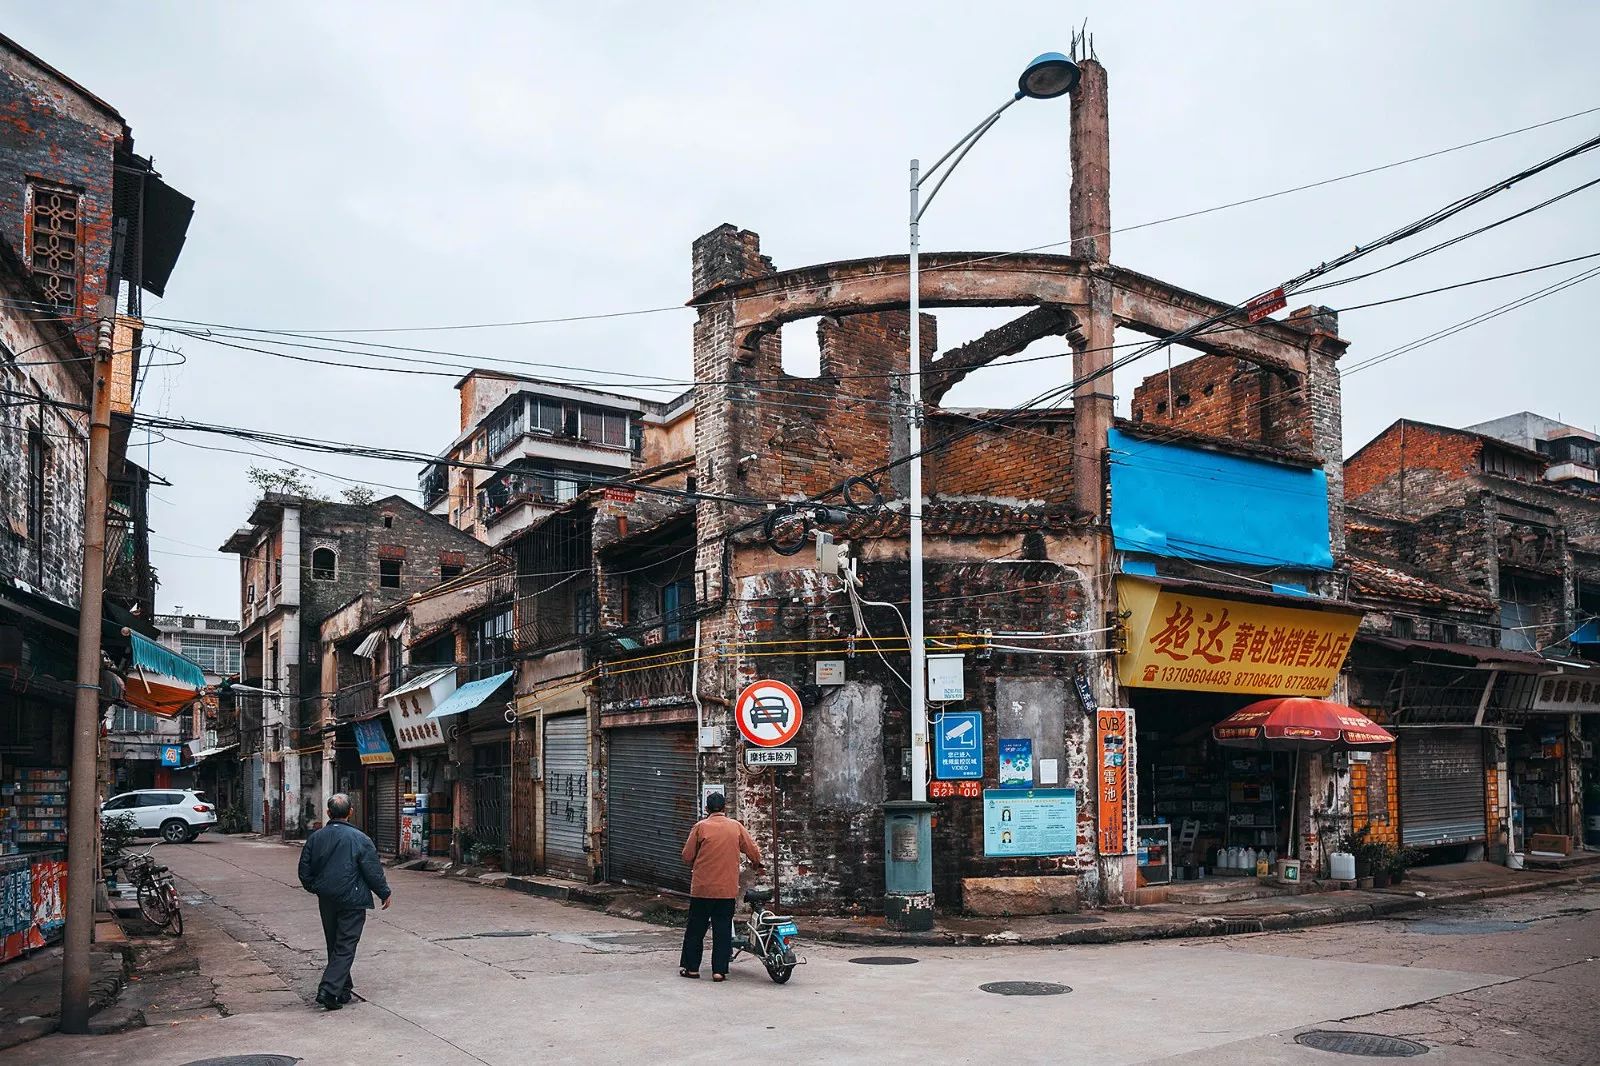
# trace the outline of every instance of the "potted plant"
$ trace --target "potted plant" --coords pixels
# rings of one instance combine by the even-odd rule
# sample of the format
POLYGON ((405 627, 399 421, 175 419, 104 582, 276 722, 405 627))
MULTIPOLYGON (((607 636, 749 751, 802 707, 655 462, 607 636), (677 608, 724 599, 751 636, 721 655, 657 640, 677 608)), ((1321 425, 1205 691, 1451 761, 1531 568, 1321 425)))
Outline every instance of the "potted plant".
POLYGON ((1389 867, 1392 883, 1397 884, 1404 883, 1407 870, 1422 858, 1422 853, 1419 849, 1406 847, 1395 848, 1389 863, 1389 867))
POLYGON ((1385 843, 1374 843, 1367 845, 1370 849, 1369 860, 1374 888, 1386 888, 1391 884, 1392 872, 1396 849, 1385 843))

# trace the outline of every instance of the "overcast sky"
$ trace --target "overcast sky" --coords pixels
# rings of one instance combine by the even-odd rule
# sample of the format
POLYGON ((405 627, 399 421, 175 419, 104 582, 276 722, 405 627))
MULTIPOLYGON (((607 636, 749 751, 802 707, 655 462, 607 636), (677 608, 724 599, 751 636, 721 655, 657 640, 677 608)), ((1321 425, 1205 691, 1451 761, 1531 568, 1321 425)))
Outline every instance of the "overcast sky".
MULTIPOLYGON (((1344 174, 1600 106, 1593 50, 1600 8, 1589 4, 918 3, 695 4, 103 3, 8 4, 6 31, 119 108, 168 181, 198 201, 186 248, 163 301, 147 299, 147 315, 261 327, 319 330, 446 325, 674 306, 688 298, 690 241, 723 221, 756 230, 779 267, 904 250, 905 175, 911 155, 930 161, 1011 91, 1019 68, 1038 51, 1067 48, 1072 24, 1086 16, 1111 86, 1113 224, 1123 227, 1344 174)), ((1598 132, 1600 113, 1300 194, 1116 235, 1116 262, 1220 299, 1239 300, 1598 132)), ((1399 415, 1460 426, 1526 408, 1592 426, 1600 371, 1587 330, 1600 281, 1567 291, 1346 379, 1345 444, 1352 451, 1399 415)), ((145 412, 411 449, 438 450, 458 431, 453 377, 368 372, 293 362, 151 331, 188 361, 152 371, 140 398, 145 412)), ((971 155, 924 220, 924 249, 1006 251, 1067 238, 1067 102, 1023 101, 971 155)), ((265 459, 199 448, 253 448, 231 439, 176 434, 148 447, 149 466, 172 483, 151 500, 161 607, 237 616, 237 560, 213 551, 246 518, 254 493, 242 472, 265 459)), ((691 313, 678 310, 595 322, 369 337, 483 356, 688 378, 691 313)), ((1600 187, 1445 252, 1316 298, 1342 307, 1600 251, 1600 187)), ((1342 316, 1349 365, 1580 272, 1574 265, 1342 316)), ((1047 362, 977 374, 948 397, 952 405, 1007 405, 1037 393, 1070 364, 1047 362)), ((1600 151, 1519 186, 1441 232, 1445 237, 1600 176, 1600 151)), ((261 449, 338 477, 415 490, 415 467, 261 449)), ((943 312, 940 344, 957 344, 1006 318, 1005 312, 943 312)), ((1164 355, 1123 371, 1115 383, 1123 411, 1136 381, 1166 365, 1164 355)), ((784 333, 798 363, 806 346, 798 325, 784 333)))

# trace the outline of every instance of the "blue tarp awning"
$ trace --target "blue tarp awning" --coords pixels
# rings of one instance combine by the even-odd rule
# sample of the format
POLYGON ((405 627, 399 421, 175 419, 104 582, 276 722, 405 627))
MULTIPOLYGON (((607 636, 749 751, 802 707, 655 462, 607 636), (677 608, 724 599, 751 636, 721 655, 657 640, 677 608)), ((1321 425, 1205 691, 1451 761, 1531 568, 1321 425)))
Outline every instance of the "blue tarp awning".
POLYGON ((503 685, 513 677, 514 671, 505 672, 460 686, 445 700, 427 716, 431 718, 441 718, 472 710, 486 701, 503 685))
POLYGON ((1568 639, 1571 644, 1600 644, 1600 621, 1591 619, 1582 624, 1568 639))
POLYGON ((1111 525, 1117 550, 1182 559, 1327 570, 1332 567, 1329 533, 1328 486, 1325 471, 1141 438, 1113 428, 1108 440, 1111 487, 1111 525))

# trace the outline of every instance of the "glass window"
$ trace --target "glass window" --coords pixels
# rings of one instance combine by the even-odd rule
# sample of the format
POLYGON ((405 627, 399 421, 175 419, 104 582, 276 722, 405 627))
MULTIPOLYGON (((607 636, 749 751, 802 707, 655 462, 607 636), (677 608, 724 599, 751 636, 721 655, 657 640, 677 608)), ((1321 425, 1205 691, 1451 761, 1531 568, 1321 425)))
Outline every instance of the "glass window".
POLYGON ((628 444, 628 417, 625 413, 610 412, 593 409, 585 409, 581 412, 580 427, 580 435, 583 439, 612 446, 623 447, 628 444))
POLYGON ((512 659, 512 641, 514 626, 514 612, 509 606, 501 611, 480 620, 474 627, 470 657, 471 667, 469 671, 473 679, 479 679, 503 672, 510 667, 512 659))
POLYGON ((559 433, 563 431, 563 410, 560 403, 546 400, 531 400, 529 404, 530 423, 531 429, 551 433, 559 433))
POLYGON ((384 559, 379 562, 380 572, 380 588, 397 589, 401 588, 402 560, 384 559))

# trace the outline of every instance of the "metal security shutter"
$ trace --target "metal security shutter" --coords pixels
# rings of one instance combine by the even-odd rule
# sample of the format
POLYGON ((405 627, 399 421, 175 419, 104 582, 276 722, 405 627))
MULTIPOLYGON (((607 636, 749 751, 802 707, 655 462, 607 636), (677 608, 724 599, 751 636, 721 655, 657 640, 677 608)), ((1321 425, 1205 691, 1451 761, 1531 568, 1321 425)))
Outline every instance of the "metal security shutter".
POLYGON ((1486 790, 1481 730, 1424 728, 1399 731, 1399 782, 1402 841, 1405 846, 1425 846, 1486 840, 1486 790))
POLYGON ((397 781, 397 773, 392 769, 371 771, 371 801, 370 822, 373 840, 379 852, 386 855, 395 855, 398 850, 399 811, 397 781))
POLYGON ((610 731, 607 770, 606 865, 608 879, 688 891, 691 874, 681 859, 681 850, 697 814, 699 788, 693 728, 684 726, 618 728, 610 731))
POLYGON ((588 719, 583 713, 548 719, 544 725, 545 866, 548 871, 563 873, 584 880, 588 880, 587 829, 589 767, 588 762, 588 719))

